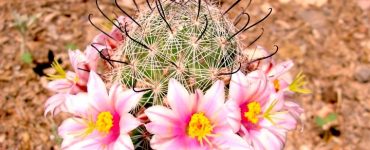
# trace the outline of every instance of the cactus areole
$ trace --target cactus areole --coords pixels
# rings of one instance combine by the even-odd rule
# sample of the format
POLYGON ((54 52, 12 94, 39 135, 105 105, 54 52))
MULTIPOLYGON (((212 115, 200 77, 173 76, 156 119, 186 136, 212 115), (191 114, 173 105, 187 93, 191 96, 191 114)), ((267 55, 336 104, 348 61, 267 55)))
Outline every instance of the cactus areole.
POLYGON ((227 79, 231 72, 240 69, 239 57, 241 46, 235 33, 237 32, 235 27, 221 11, 215 6, 202 2, 191 0, 187 2, 177 3, 170 1, 160 2, 156 1, 152 9, 141 10, 134 22, 129 25, 127 24, 121 25, 126 32, 125 35, 127 40, 116 50, 113 58, 125 62, 116 66, 112 74, 112 81, 118 81, 130 88, 134 88, 137 91, 147 90, 147 94, 142 98, 141 105, 150 105, 163 104, 164 98, 167 93, 169 79, 174 78, 183 84, 190 91, 194 91, 195 89, 206 90, 217 80, 222 79, 227 79))

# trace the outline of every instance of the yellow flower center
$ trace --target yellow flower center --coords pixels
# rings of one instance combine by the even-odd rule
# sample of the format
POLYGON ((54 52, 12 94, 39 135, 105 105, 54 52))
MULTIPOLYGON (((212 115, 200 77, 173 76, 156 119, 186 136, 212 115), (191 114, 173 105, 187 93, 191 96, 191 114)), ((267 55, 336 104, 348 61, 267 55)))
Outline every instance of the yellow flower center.
POLYGON ((111 113, 106 111, 107 112, 101 112, 98 116, 95 126, 98 131, 108 133, 113 126, 113 117, 111 113))
POLYGON ((277 92, 280 90, 280 84, 279 80, 275 79, 273 82, 276 93, 277 92))
POLYGON ((193 138, 196 137, 198 141, 202 142, 203 139, 207 140, 206 136, 211 135, 213 128, 209 120, 204 114, 203 112, 199 112, 201 113, 196 113, 191 116, 191 119, 188 125, 188 130, 187 132, 189 136, 193 138))
POLYGON ((258 120, 258 116, 261 112, 261 107, 259 103, 257 102, 252 102, 247 105, 248 111, 244 113, 244 117, 245 117, 251 122, 254 124, 256 124, 257 123, 259 119, 258 120))

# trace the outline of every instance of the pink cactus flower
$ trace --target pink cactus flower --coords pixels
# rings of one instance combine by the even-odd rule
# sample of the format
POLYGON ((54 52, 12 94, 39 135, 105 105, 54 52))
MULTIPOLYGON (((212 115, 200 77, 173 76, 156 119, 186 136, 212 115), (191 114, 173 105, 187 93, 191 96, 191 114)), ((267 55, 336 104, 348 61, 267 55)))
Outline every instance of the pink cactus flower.
MULTIPOLYGON (((231 99, 226 102, 228 110, 228 121, 232 127, 234 132, 236 132, 257 150, 278 150, 283 148, 286 136, 286 132, 295 128, 297 123, 297 121, 284 106, 285 101, 281 98, 282 94, 277 94, 272 83, 268 79, 267 75, 262 71, 258 70, 250 73, 246 76, 243 73, 239 72, 233 75, 230 83, 229 98, 231 99)), ((292 108, 296 106, 298 105, 293 105, 292 108)))
MULTIPOLYGON (((309 89, 301 88, 306 84, 305 77, 301 72, 293 79, 288 72, 295 64, 290 60, 285 61, 280 63, 276 63, 271 57, 257 62, 254 65, 258 66, 257 69, 264 71, 267 76, 269 81, 273 83, 275 91, 279 94, 281 98, 285 98, 293 92, 307 94, 312 92, 309 89)), ((303 113, 303 109, 297 104, 293 102, 285 100, 284 106, 297 120, 299 116, 303 113)), ((250 57, 254 57, 258 58, 263 57, 268 55, 268 53, 262 46, 257 46, 256 51, 249 51, 247 55, 250 57)))
MULTIPOLYGON (((292 80, 292 77, 288 74, 287 73, 294 65, 294 63, 290 60, 285 61, 280 63, 276 63, 271 57, 257 62, 256 62, 250 65, 255 66, 257 66, 257 69, 264 71, 268 77, 268 79, 272 82, 273 82, 275 90, 281 94, 285 94, 288 92, 293 92, 307 94, 311 92, 309 89, 305 89, 301 87, 307 83, 304 80, 305 76, 301 73, 300 73, 296 76, 294 80, 292 80)), ((258 58, 263 57, 268 55, 268 53, 263 47, 257 46, 257 49, 254 51, 248 51, 246 55, 249 57, 258 58)))
POLYGON ((123 149, 128 149, 133 150, 134 147, 129 135, 130 132, 141 124, 141 122, 128 112, 137 105, 143 94, 144 93, 137 93, 132 90, 126 90, 125 92, 119 84, 114 84, 110 89, 108 95, 105 85, 100 77, 95 72, 91 71, 90 73, 89 80, 87 85, 88 91, 87 93, 80 93, 76 95, 70 95, 67 97, 66 106, 67 112, 72 113, 74 117, 65 120, 58 129, 59 135, 63 138, 62 149, 106 149, 110 150, 123 149))
POLYGON ((78 50, 69 50, 69 56, 71 64, 75 72, 69 71, 64 71, 57 61, 53 61, 52 67, 56 70, 57 74, 55 75, 49 75, 49 78, 53 80, 48 83, 48 88, 52 91, 58 93, 47 100, 46 105, 45 115, 51 112, 52 115, 56 114, 65 109, 63 105, 67 95, 70 94, 76 94, 80 92, 86 92, 87 88, 86 86, 88 81, 90 69, 91 70, 95 69, 88 63, 86 56, 80 51, 78 50))
MULTIPOLYGON (((93 40, 92 44, 96 47, 91 46, 91 45, 86 48, 85 53, 87 57, 88 57, 90 62, 96 64, 94 65, 96 68, 99 59, 100 57, 100 53, 105 57, 110 58, 113 54, 115 50, 119 45, 123 43, 125 39, 125 35, 121 30, 125 31, 124 30, 126 24, 129 26, 130 22, 126 17, 122 16, 121 16, 117 18, 118 26, 122 29, 117 28, 116 26, 112 25, 112 29, 108 34, 109 36, 103 33, 98 34, 93 40)), ((126 28, 129 30, 129 27, 126 28)))
POLYGON ((221 81, 217 81, 204 95, 200 90, 196 90, 194 94, 189 94, 187 90, 177 81, 172 78, 169 82, 167 100, 170 108, 162 106, 153 106, 145 110, 145 113, 151 122, 145 125, 147 129, 150 133, 154 134, 151 140, 151 147, 154 149, 176 149, 180 150, 191 149, 202 149, 206 150, 211 149, 250 149, 250 146, 237 135, 233 133, 229 125, 226 120, 227 116, 224 105, 224 83, 221 81))

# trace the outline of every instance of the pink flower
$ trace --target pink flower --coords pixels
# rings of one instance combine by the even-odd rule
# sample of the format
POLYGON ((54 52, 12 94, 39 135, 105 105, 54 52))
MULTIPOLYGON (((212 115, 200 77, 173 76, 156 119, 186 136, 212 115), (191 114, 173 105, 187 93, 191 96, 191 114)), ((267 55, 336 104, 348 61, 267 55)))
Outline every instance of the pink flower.
MULTIPOLYGON (((285 61, 280 63, 276 63, 271 57, 254 63, 255 66, 258 66, 257 69, 262 70, 266 75, 269 81, 273 83, 275 91, 279 94, 281 99, 284 99, 293 92, 307 94, 311 92, 309 89, 302 88, 302 86, 306 84, 305 79, 304 81, 305 76, 300 72, 293 80, 288 72, 295 64, 290 60, 285 61)), ((297 120, 302 112, 303 114, 303 109, 297 104, 293 102, 285 100, 284 104, 284 108, 288 110, 297 120)), ((256 51, 250 51, 248 55, 252 58, 252 54, 256 58, 264 57, 270 54, 262 47, 258 46, 257 47, 256 51)))
POLYGON ((123 43, 125 39, 125 34, 120 30, 123 30, 123 32, 125 27, 124 27, 126 23, 130 25, 130 21, 126 18, 123 16, 121 16, 117 18, 117 22, 120 24, 116 24, 122 29, 118 29, 116 26, 112 25, 112 29, 108 34, 109 36, 103 33, 98 34, 93 40, 92 44, 96 47, 96 49, 92 46, 91 45, 86 48, 85 53, 91 63, 94 63, 95 68, 97 66, 100 55, 98 51, 100 51, 103 56, 109 58, 114 54, 114 52, 119 45, 123 43))
MULTIPOLYGON (((294 80, 292 80, 292 77, 288 74, 287 73, 294 65, 294 63, 290 60, 285 61, 280 63, 276 63, 271 57, 260 61, 254 62, 256 63, 251 64, 252 68, 261 70, 265 72, 271 82, 273 82, 275 90, 281 94, 289 93, 293 92, 307 94, 311 92, 309 91, 311 90, 302 88, 306 83, 304 80, 305 76, 301 73, 300 73, 296 76, 294 80)), ((264 57, 268 55, 268 52, 262 47, 258 46, 256 50, 257 51, 251 51, 247 52, 249 57, 258 58, 264 57)))
POLYGON ((74 70, 74 72, 70 71, 64 71, 57 61, 53 61, 52 67, 56 70, 57 74, 55 75, 49 75, 49 78, 53 80, 48 83, 48 89, 57 93, 57 94, 53 96, 48 99, 45 105, 46 109, 45 111, 45 115, 50 112, 53 115, 58 113, 64 110, 64 102, 68 94, 76 94, 80 92, 86 92, 87 88, 86 86, 87 84, 90 70, 94 70, 91 66, 87 61, 87 59, 81 51, 77 50, 69 50, 69 56, 72 67, 74 70))
POLYGON ((59 135, 63 138, 62 149, 131 149, 135 149, 129 135, 130 132, 141 124, 135 117, 128 112, 137 105, 143 93, 137 93, 132 90, 126 90, 125 92, 119 84, 114 84, 111 88, 108 95, 105 85, 101 79, 93 70, 90 74, 87 87, 88 89, 88 93, 80 93, 76 95, 69 95, 65 104, 66 106, 67 112, 72 113, 74 117, 65 120, 58 129, 59 135))
MULTIPOLYGON (((282 95, 276 93, 273 85, 263 71, 258 70, 250 73, 246 76, 242 73, 238 72, 232 76, 230 84, 229 96, 230 100, 226 102, 228 109, 228 121, 232 127, 234 132, 236 132, 257 150, 275 150, 282 149, 284 145, 286 136, 286 132, 295 128, 297 121, 284 107, 284 100, 282 99, 282 95)), ((291 106, 295 107, 296 105, 291 106)))
POLYGON ((226 121, 227 117, 224 105, 224 83, 221 81, 217 81, 204 95, 200 90, 196 90, 194 94, 189 94, 187 90, 177 81, 174 78, 169 81, 168 93, 167 98, 170 108, 162 106, 153 106, 144 111, 151 122, 145 125, 147 129, 150 133, 154 134, 151 140, 151 147, 154 149, 177 149, 181 150, 188 149, 250 149, 250 146, 237 135, 233 133, 229 125, 226 121))

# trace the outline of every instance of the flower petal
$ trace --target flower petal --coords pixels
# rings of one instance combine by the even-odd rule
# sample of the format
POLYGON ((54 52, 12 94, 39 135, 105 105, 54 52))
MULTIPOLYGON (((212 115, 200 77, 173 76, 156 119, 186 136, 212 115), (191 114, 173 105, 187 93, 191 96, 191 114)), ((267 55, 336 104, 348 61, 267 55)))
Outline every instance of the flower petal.
POLYGON ((87 84, 88 91, 88 95, 92 105, 97 109, 100 111, 104 111, 111 110, 112 105, 113 106, 111 101, 109 99, 107 92, 106 87, 104 83, 100 77, 93 71, 90 72, 90 73, 88 85, 87 84))
POLYGON ((124 113, 128 112, 136 106, 137 106, 144 93, 145 92, 136 92, 131 89, 124 91, 123 90, 121 86, 118 86, 118 88, 117 85, 115 87, 113 86, 110 91, 111 95, 110 96, 112 100, 115 104, 115 110, 119 113, 124 113))
POLYGON ((284 106, 284 108, 288 110, 292 115, 294 117, 297 119, 299 119, 299 117, 304 111, 304 109, 297 104, 297 103, 289 101, 285 101, 284 106))
MULTIPOLYGON (((88 62, 90 69, 91 70, 96 71, 96 67, 97 68, 100 57, 99 54, 95 48, 89 45, 85 50, 84 53, 88 61, 88 62)), ((94 44, 94 46, 98 48, 100 50, 104 49, 105 47, 104 45, 94 44)))
POLYGON ((85 138, 83 139, 77 140, 67 145, 68 144, 62 144, 62 149, 65 150, 88 150, 92 149, 97 150, 104 150, 104 144, 103 146, 100 142, 100 139, 92 138, 85 138))
POLYGON ((128 133, 139 126, 142 123, 139 120, 130 114, 128 113, 124 113, 122 114, 121 114, 120 118, 121 118, 119 123, 120 125, 120 133, 128 133))
POLYGON ((274 90, 272 84, 268 84, 267 76, 261 71, 257 70, 250 73, 246 76, 242 73, 240 71, 232 76, 232 78, 230 84, 230 91, 229 89, 231 99, 236 101, 236 103, 240 105, 252 100, 260 102, 262 105, 268 99, 264 98, 269 96, 268 94, 274 90))
POLYGON ((93 107, 91 107, 91 100, 89 100, 89 97, 87 93, 79 93, 76 95, 67 95, 66 98, 65 104, 66 112, 68 112, 74 114, 75 116, 86 117, 93 115, 94 117, 97 113, 98 115, 99 110, 98 110, 93 107))
POLYGON ((284 143, 283 139, 280 139, 279 136, 276 135, 271 132, 268 129, 262 128, 260 130, 256 131, 251 131, 252 143, 254 149, 259 150, 280 150, 283 148, 284 144, 284 143))
POLYGON ((181 118, 185 118, 190 112, 192 108, 191 109, 192 100, 190 97, 188 92, 183 85, 176 80, 174 79, 170 79, 168 89, 168 95, 167 99, 170 106, 174 112, 178 114, 181 118))
POLYGON ((73 86, 75 84, 67 79, 57 79, 59 80, 54 80, 49 82, 47 86, 48 89, 53 91, 55 92, 64 93, 68 93, 73 86))
POLYGON ((58 134, 63 138, 68 138, 72 137, 74 138, 78 136, 75 134, 81 132, 86 129, 86 125, 83 124, 84 120, 79 118, 67 118, 67 119, 63 121, 61 125, 59 126, 58 130, 58 134))
MULTIPOLYGON (((176 134, 180 134, 177 132, 181 131, 183 126, 185 127, 186 125, 178 120, 178 116, 171 110, 163 106, 153 106, 147 109, 146 109, 144 113, 146 114, 151 122, 145 125, 146 128, 150 133, 155 134, 162 136, 171 136, 176 134)), ((183 128, 183 134, 185 134, 185 128, 183 128)))
POLYGON ((113 148, 113 150, 134 150, 134 146, 130 137, 128 134, 120 134, 120 135, 114 143, 113 148))
MULTIPOLYGON (((79 69, 79 65, 80 67, 82 63, 86 63, 87 62, 87 58, 85 56, 81 51, 77 49, 78 50, 68 50, 69 58, 70 58, 70 62, 76 73, 79 69)), ((81 68, 84 69, 86 68, 81 68)))
POLYGON ((165 137, 159 136, 154 134, 150 142, 151 148, 156 149, 166 149, 174 150, 172 149, 181 150, 189 150, 193 149, 200 150, 204 150, 208 149, 206 146, 202 147, 200 146, 198 141, 195 139, 191 138, 191 139, 186 137, 186 136, 165 137))
POLYGON ((199 106, 198 107, 198 111, 206 112, 204 113, 208 116, 213 116, 219 112, 216 112, 223 108, 225 100, 224 83, 225 82, 218 80, 220 81, 216 81, 205 94, 200 102, 199 106))
POLYGON ((237 134, 231 133, 225 133, 227 134, 222 134, 222 135, 215 138, 212 142, 214 142, 217 146, 218 149, 235 149, 252 150, 252 147, 245 141, 239 136, 237 134))
POLYGON ((268 76, 272 78, 273 79, 275 79, 279 77, 285 73, 289 70, 294 66, 294 64, 292 60, 287 60, 287 61, 280 63, 272 67, 270 71, 268 72, 268 76))
POLYGON ((233 74, 230 83, 229 96, 231 100, 234 100, 237 104, 241 105, 241 104, 245 103, 245 102, 248 98, 247 91, 250 84, 244 74, 240 71, 236 72, 238 73, 233 74))
POLYGON ((227 120, 233 131, 235 133, 240 130, 241 122, 241 116, 240 112, 241 112, 240 108, 236 103, 235 101, 229 100, 228 100, 225 105, 226 105, 227 116, 227 120))
POLYGON ((62 108, 64 103, 66 99, 66 94, 61 94, 63 93, 54 95, 47 100, 45 104, 45 109, 44 116, 45 116, 50 112, 52 116, 56 115, 63 110, 62 108))
POLYGON ((263 127, 270 128, 272 127, 287 130, 292 130, 296 128, 297 122, 297 121, 290 113, 286 112, 276 112, 278 113, 274 113, 269 116, 272 119, 270 120, 264 120, 259 124, 263 127))

